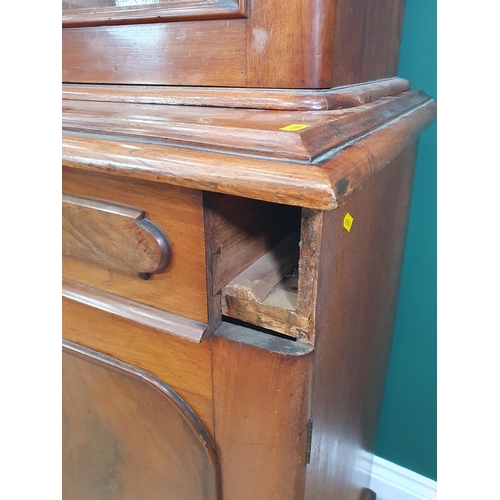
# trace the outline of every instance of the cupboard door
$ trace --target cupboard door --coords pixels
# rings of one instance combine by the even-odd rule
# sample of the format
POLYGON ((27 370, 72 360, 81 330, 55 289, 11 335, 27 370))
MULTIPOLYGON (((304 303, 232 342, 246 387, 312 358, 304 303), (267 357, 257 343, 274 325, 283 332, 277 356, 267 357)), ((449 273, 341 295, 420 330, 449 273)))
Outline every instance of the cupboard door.
POLYGON ((150 374, 97 352, 63 340, 63 498, 68 500, 159 499, 192 500, 214 500, 219 498, 219 471, 217 454, 209 434, 187 404, 168 386, 150 374))

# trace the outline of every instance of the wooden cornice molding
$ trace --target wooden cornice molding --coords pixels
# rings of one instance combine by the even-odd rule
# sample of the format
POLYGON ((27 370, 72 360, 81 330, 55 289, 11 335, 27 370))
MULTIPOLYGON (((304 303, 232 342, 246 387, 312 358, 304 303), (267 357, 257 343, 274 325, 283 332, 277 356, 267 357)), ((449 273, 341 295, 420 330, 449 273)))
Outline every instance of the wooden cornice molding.
POLYGON ((244 155, 317 164, 320 158, 332 150, 370 133, 430 101, 430 97, 420 91, 407 91, 396 96, 386 97, 351 108, 328 111, 297 111, 251 110, 189 106, 172 106, 90 101, 63 101, 62 123, 64 132, 83 134, 90 137, 104 136, 134 142, 184 146, 209 151, 218 151, 244 155))
POLYGON ((436 118, 436 102, 421 91, 406 91, 395 96, 382 98, 355 107, 332 111, 285 111, 212 108, 63 100, 63 166, 109 173, 209 191, 230 194, 286 204, 322 209, 334 209, 417 138, 436 118), (308 125, 298 130, 280 130, 288 125, 308 125))
POLYGON ((73 100, 146 104, 223 107, 232 108, 313 111, 343 109, 374 101, 382 97, 392 96, 410 89, 410 82, 404 79, 394 77, 361 84, 325 89, 267 89, 245 88, 170 86, 156 85, 106 85, 84 84, 62 84, 62 100, 73 100))
POLYGON ((435 121, 435 101, 428 101, 417 109, 373 133, 335 150, 331 156, 320 164, 314 165, 235 155, 172 146, 63 134, 63 166, 102 172, 209 191, 230 194, 279 203, 322 209, 332 209, 338 207, 340 198, 346 199, 352 191, 363 184, 408 145, 415 141, 422 132, 435 121), (395 140, 387 144, 386 139, 395 140))

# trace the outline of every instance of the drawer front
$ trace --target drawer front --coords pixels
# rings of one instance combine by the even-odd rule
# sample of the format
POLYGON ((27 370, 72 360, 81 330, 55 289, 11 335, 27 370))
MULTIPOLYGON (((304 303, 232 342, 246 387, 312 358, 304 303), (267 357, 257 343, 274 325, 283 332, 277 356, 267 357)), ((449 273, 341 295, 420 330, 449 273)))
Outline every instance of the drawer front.
POLYGON ((151 275, 162 271, 170 264, 171 248, 168 238, 158 225, 148 219, 144 211, 126 206, 63 193, 62 228, 62 249, 65 256, 96 264, 103 268, 131 275, 137 275, 142 279, 149 279, 151 275))
POLYGON ((154 309, 147 309, 147 314, 154 314, 155 308, 205 324, 209 322, 208 311, 204 214, 202 192, 154 183, 67 169, 63 169, 63 278, 154 309))

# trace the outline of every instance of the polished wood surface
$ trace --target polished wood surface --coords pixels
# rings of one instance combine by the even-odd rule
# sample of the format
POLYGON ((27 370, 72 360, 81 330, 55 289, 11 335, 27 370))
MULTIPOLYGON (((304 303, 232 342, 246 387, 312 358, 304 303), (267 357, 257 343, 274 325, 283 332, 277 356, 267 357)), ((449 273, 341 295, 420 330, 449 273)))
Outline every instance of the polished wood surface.
POLYGON ((72 343, 64 342, 62 361, 64 373, 62 401, 63 411, 63 498, 75 500, 124 500, 168 498, 178 500, 216 500, 220 498, 218 458, 214 445, 208 433, 194 413, 174 391, 160 380, 148 373, 72 343))
POLYGON ((171 248, 167 236, 156 224, 148 219, 143 211, 131 207, 98 201, 94 199, 63 194, 62 227, 63 231, 62 238, 63 255, 77 259, 91 262, 105 268, 132 275, 138 275, 142 279, 148 279, 150 275, 164 270, 171 260, 171 248))
POLYGON ((213 437, 212 379, 211 374, 211 353, 209 340, 196 343, 132 321, 119 314, 114 314, 68 298, 62 298, 62 327, 64 339, 105 354, 150 373, 170 386, 186 403, 195 413, 213 437))
MULTIPOLYGON (((70 194, 127 206, 140 207, 147 215, 168 237, 172 250, 172 258, 167 268, 160 273, 151 275, 150 279, 144 280, 137 275, 131 276, 80 260, 64 257, 63 262, 63 277, 70 280, 123 297, 203 323, 208 323, 208 305, 203 200, 201 191, 181 189, 170 186, 113 176, 105 176, 74 169, 63 170, 63 192, 70 194)), ((132 145, 131 149, 126 149, 128 155, 135 151, 132 145)))
POLYGON ((224 85, 240 87, 245 85, 245 20, 210 20, 204 21, 108 26, 101 26, 85 28, 65 28, 62 32, 62 82, 167 85, 224 85), (223 31, 224 36, 213 36, 223 31))
POLYGON ((286 339, 281 339, 226 323, 212 336, 214 387, 214 407, 215 435, 220 457, 223 500, 259 500, 263 499, 296 500, 303 499, 305 481, 307 446, 307 428, 310 417, 309 408, 311 384, 311 347, 286 339))
POLYGON ((405 0, 341 0, 336 2, 334 25, 333 30, 334 34, 332 58, 333 62, 331 86, 347 85, 358 82, 367 82, 396 75, 398 67, 399 53, 402 31, 405 0))
POLYGON ((246 12, 246 0, 172 0, 162 1, 150 0, 141 4, 120 5, 116 6, 113 1, 101 0, 97 2, 88 0, 77 2, 81 5, 77 7, 73 4, 63 4, 62 23, 65 27, 121 24, 143 22, 162 22, 174 19, 180 21, 193 18, 200 19, 215 19, 244 17, 246 12))
MULTIPOLYGON (((357 107, 340 112, 343 117, 349 111, 350 118, 345 119, 352 124, 343 132, 347 142, 336 144, 335 117, 316 124, 320 144, 329 143, 333 149, 317 150, 317 156, 313 164, 281 161, 277 162, 267 158, 224 154, 203 149, 193 150, 171 145, 146 142, 129 142, 118 137, 114 140, 93 135, 79 135, 63 134, 63 165, 73 170, 115 174, 119 172, 120 176, 234 195, 278 203, 321 209, 335 209, 379 171, 403 149, 413 143, 426 128, 432 124, 436 116, 436 102, 417 93, 412 97, 402 96, 404 105, 400 107, 395 96, 394 109, 384 107, 385 113, 377 114, 363 113, 370 104, 359 106, 361 115, 367 120, 361 126, 365 133, 358 136, 355 127, 357 107)), ((280 132, 274 131, 272 135, 288 138, 282 145, 299 144, 299 136, 310 128, 298 131, 280 132)), ((237 150, 238 142, 242 142, 248 131, 235 128, 233 138, 237 150), (242 134, 242 140, 235 134, 238 129, 242 134)), ((274 139, 275 151, 279 151, 279 139, 274 139)), ((314 136, 305 135, 314 145, 314 136)), ((271 119, 268 130, 273 123, 271 119)))
POLYGON ((189 0, 172 2, 171 9, 164 3, 149 9, 145 7, 136 9, 138 16, 157 21, 139 24, 107 25, 119 22, 140 23, 130 10, 120 18, 119 9, 96 9, 93 14, 79 14, 78 10, 68 11, 67 26, 90 23, 98 26, 68 27, 63 28, 63 81, 83 83, 216 86, 266 88, 328 88, 396 76, 404 1, 400 0, 379 0, 368 3, 362 0, 313 0, 293 0, 270 2, 266 0, 250 0, 246 2, 217 1, 211 10, 195 1, 189 10, 189 0), (221 18, 246 16, 240 19, 221 18))
POLYGON ((229 108, 215 108, 195 106, 164 106, 143 104, 90 101, 92 102, 63 100, 63 126, 65 131, 98 134, 114 135, 124 138, 128 137, 143 141, 183 145, 255 156, 282 158, 305 162, 316 162, 322 155, 378 128, 390 121, 430 102, 429 96, 419 91, 412 91, 377 100, 345 110, 301 112, 297 111, 252 110, 229 108))
POLYGON ((250 15, 247 24, 247 86, 253 87, 304 88, 326 88, 396 76, 404 5, 404 0, 379 0, 368 3, 364 0, 338 0, 334 2, 327 0, 291 0, 284 2, 271 2, 264 0, 253 0, 250 5, 250 15))
POLYGON ((294 0, 271 2, 264 0, 252 0, 250 8, 250 16, 246 24, 247 74, 247 87, 301 88, 331 88, 331 64, 334 34, 333 30, 334 4, 328 0, 313 0, 315 1, 294 0))
POLYGON ((283 89, 229 88, 170 86, 139 86, 122 85, 62 84, 62 99, 107 102, 125 102, 141 104, 158 104, 260 109, 317 111, 326 110, 343 109, 374 101, 379 98, 397 94, 410 89, 410 83, 406 80, 396 77, 371 82, 322 90, 308 89, 283 89))
POLYGON ((191 150, 176 146, 111 140, 98 137, 88 137, 63 133, 62 144, 62 163, 68 170, 87 171, 100 175, 105 174, 115 175, 132 180, 154 181, 158 183, 191 188, 298 206, 311 206, 319 208, 334 208, 336 204, 334 192, 324 168, 293 163, 281 163, 258 158, 233 156, 201 150, 194 154, 191 150), (129 153, 128 146, 134 146, 136 154, 132 157, 129 153))
POLYGON ((62 188, 72 201, 84 199, 72 236, 98 242, 99 258, 77 256, 73 250, 63 258, 63 337, 78 350, 93 349, 95 360, 111 355, 118 370, 110 371, 71 355, 63 376, 65 401, 70 403, 66 483, 68 499, 83 490, 85 498, 100 498, 91 491, 102 487, 109 497, 238 500, 374 500, 368 484, 394 321, 418 138, 436 120, 436 102, 396 76, 404 0, 287 0, 173 0, 152 6, 67 9, 63 16, 62 188), (171 244, 171 260, 162 270, 154 241, 136 235, 136 218, 151 220, 171 244), (149 403, 152 387, 170 395, 168 408, 149 403), (94 460, 80 459, 97 439, 107 452, 94 460), (173 409, 183 407, 172 427, 149 434, 142 431, 167 426, 173 409), (97 428, 91 428, 85 406, 98 409, 97 428), (152 468, 167 474, 141 489, 152 468), (149 273, 139 266, 136 252, 150 260, 149 273), (116 444, 134 454, 106 454, 116 444), (111 222, 96 214, 115 206, 111 222), (170 446, 174 454, 171 469, 163 451, 170 446), (114 410, 131 407, 129 420, 114 410), (140 461, 125 481, 121 474, 140 461), (170 490, 164 481, 180 485, 170 490))
POLYGON ((210 325, 192 320, 119 296, 63 278, 62 287, 62 295, 67 298, 136 322, 140 324, 196 342, 200 342, 207 333, 208 335, 220 321, 220 316, 216 315, 210 320, 210 325))
MULTIPOLYGON (((208 337, 197 344, 127 318, 127 304, 112 311, 68 295, 63 301, 63 330, 65 338, 150 372, 177 392, 199 417, 216 443, 221 465, 221 494, 223 500, 275 498, 286 500, 364 500, 374 495, 367 489, 375 435, 390 347, 410 199, 417 142, 413 143, 364 182, 362 189, 353 190, 345 203, 332 211, 288 207, 238 198, 204 193, 204 230, 208 233, 206 261, 210 274, 214 273, 213 255, 219 255, 221 269, 225 266, 224 259, 234 260, 236 256, 249 265, 242 271, 264 281, 248 297, 246 307, 261 300, 275 281, 282 261, 267 260, 266 253, 249 263, 260 252, 244 251, 246 244, 267 234, 265 225, 253 235, 251 229, 255 214, 244 217, 253 207, 258 219, 272 222, 273 211, 289 219, 292 227, 300 226, 300 246, 295 298, 297 311, 301 296, 304 318, 309 321, 309 332, 297 340, 281 337, 277 334, 286 322, 267 325, 275 332, 251 327, 266 315, 258 312, 248 319, 243 313, 233 322, 226 320, 208 337), (210 224, 211 217, 220 208, 225 216, 210 224), (272 267, 255 271, 253 265, 270 263, 272 267), (347 213, 353 218, 347 228, 344 220, 347 213), (218 252, 226 244, 231 250, 218 252)), ((281 240, 285 248, 297 245, 296 235, 290 238, 291 246, 283 233, 281 240)), ((217 298, 218 288, 207 282, 209 293, 217 298)), ((273 307, 285 314, 287 307, 276 302, 273 307)))
POLYGON ((318 288, 318 304, 316 311, 315 370, 311 412, 314 417, 314 430, 312 439, 311 462, 307 470, 306 499, 311 500, 359 500, 359 489, 369 484, 371 454, 374 450, 377 425, 388 363, 398 295, 398 290, 408 219, 416 151, 416 144, 405 150, 350 200, 337 210, 325 212, 323 221, 318 288), (344 218, 347 212, 354 218, 349 232, 344 228, 344 218))

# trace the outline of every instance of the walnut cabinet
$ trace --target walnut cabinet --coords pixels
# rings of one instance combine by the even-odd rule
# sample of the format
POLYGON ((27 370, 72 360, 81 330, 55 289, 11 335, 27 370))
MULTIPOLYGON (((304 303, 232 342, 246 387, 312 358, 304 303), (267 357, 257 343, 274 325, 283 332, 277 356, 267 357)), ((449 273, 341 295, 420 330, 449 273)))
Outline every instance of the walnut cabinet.
POLYGON ((403 1, 362 1, 169 0, 161 1, 77 0, 63 3, 62 203, 63 315, 63 498, 70 500, 146 499, 193 500, 373 500, 376 494, 368 489, 376 432, 391 343, 419 136, 436 118, 436 102, 396 75, 403 1))

